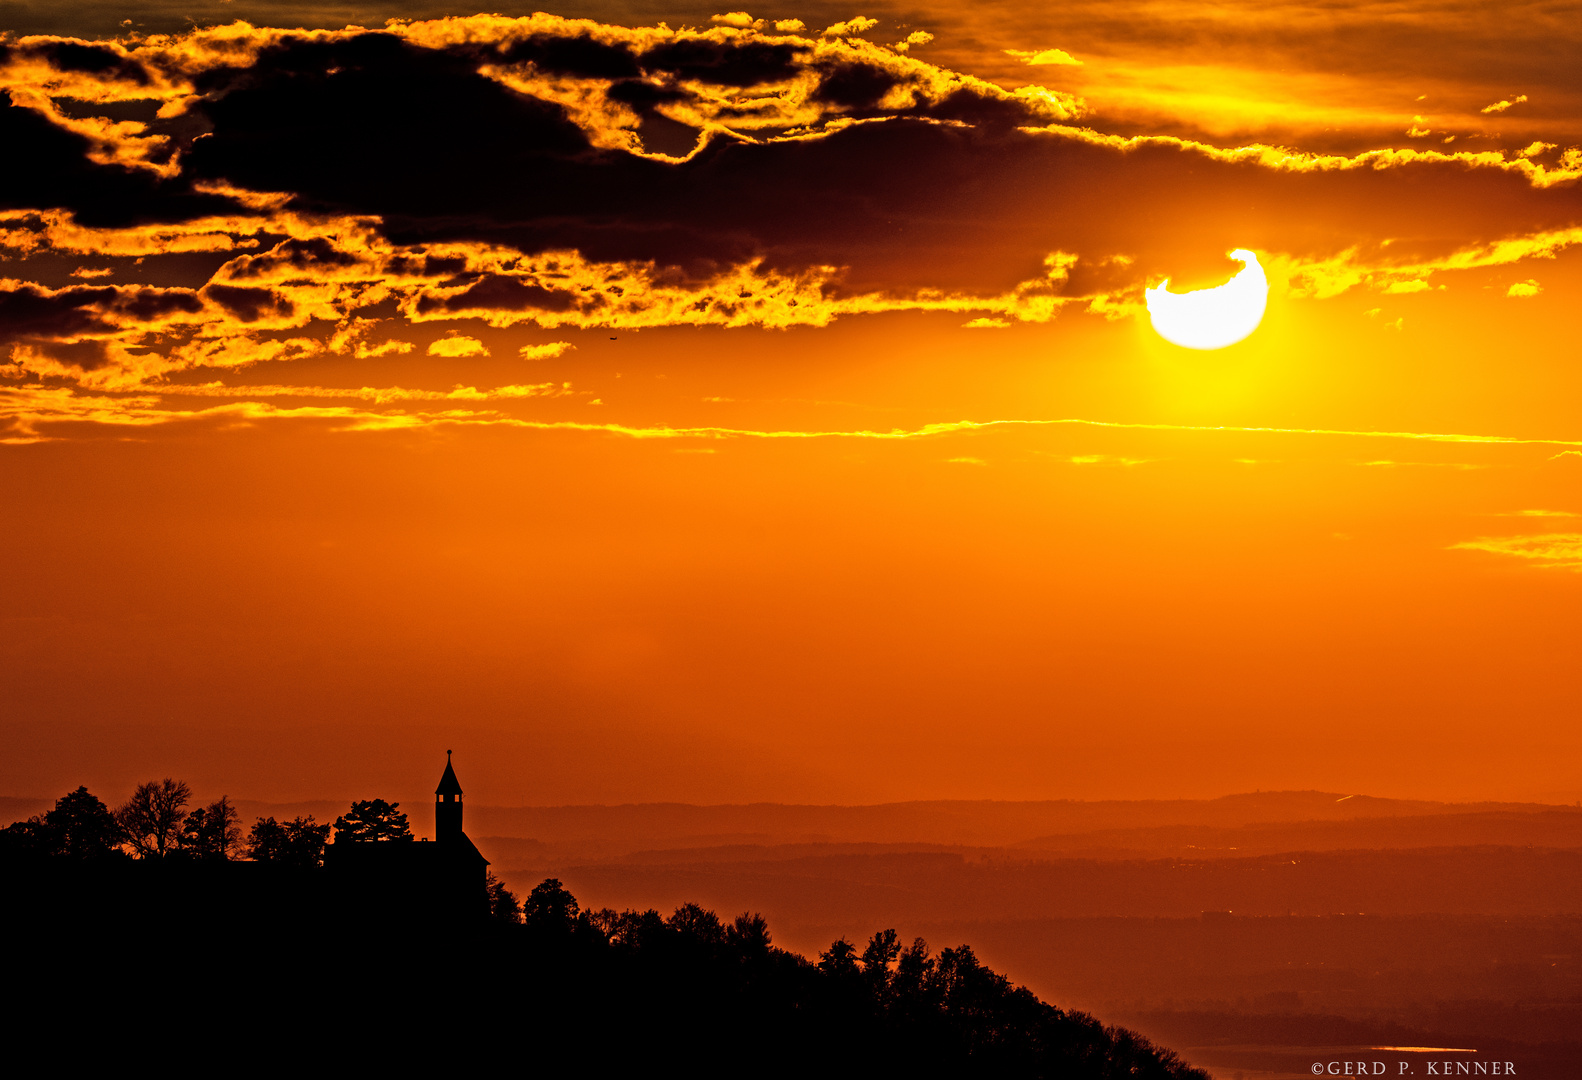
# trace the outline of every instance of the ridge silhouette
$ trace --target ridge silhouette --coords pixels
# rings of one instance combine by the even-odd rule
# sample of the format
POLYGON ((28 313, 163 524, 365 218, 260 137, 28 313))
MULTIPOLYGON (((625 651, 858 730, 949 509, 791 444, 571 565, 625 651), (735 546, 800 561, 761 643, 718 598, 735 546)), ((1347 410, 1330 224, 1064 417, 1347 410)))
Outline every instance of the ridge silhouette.
POLYGON ((11 1013, 15 1031, 72 1025, 78 1062, 212 1068, 223 1061, 260 1074, 313 1062, 323 1068, 490 1068, 524 1059, 537 1070, 565 1063, 593 1077, 673 1070, 696 1076, 881 1076, 1208 1080, 1206 1075, 1134 1033, 1049 1005, 980 963, 967 944, 934 953, 921 938, 904 947, 893 928, 879 931, 861 948, 841 938, 815 960, 776 947, 764 917, 748 911, 728 923, 698 904, 683 904, 667 917, 654 910, 586 910, 556 878, 543 881, 521 901, 495 879, 462 828, 462 790, 449 761, 436 794, 436 841, 416 841, 396 804, 361 801, 331 829, 308 818, 255 820, 243 845, 233 817, 211 806, 181 817, 189 792, 178 781, 159 781, 133 801, 157 808, 165 842, 137 841, 117 813, 79 787, 47 813, 0 831, 0 865, 7 875, 0 906, 17 939, 11 978, 29 991, 11 1013), (216 819, 232 837, 216 846, 216 819))

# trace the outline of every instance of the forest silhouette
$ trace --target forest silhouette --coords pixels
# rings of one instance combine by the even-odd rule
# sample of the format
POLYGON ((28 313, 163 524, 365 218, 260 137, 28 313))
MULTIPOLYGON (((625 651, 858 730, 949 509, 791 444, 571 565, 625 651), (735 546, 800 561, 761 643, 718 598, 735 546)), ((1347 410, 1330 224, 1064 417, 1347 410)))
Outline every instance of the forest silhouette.
POLYGON ((841 938, 814 960, 776 946, 765 918, 748 911, 729 921, 691 902, 665 916, 654 910, 586 910, 556 878, 545 880, 520 899, 491 875, 465 915, 420 906, 367 878, 336 873, 328 844, 415 844, 406 814, 380 799, 359 801, 332 824, 258 817, 245 835, 227 798, 193 809, 188 785, 168 778, 140 785, 126 803, 112 809, 82 787, 60 798, 50 811, 0 830, 7 925, 16 929, 14 982, 29 989, 12 1020, 49 1025, 71 1018, 77 1059, 124 1062, 140 1052, 159 1062, 197 1065, 246 1059, 241 1072, 316 1064, 334 1067, 493 1066, 522 1060, 532 1069, 572 1061, 583 1074, 606 1075, 666 1066, 705 1076, 971 1076, 1208 1080, 1205 1074, 1134 1033, 1049 1004, 980 963, 969 944, 933 952, 921 938, 906 944, 889 928, 858 944, 841 938))

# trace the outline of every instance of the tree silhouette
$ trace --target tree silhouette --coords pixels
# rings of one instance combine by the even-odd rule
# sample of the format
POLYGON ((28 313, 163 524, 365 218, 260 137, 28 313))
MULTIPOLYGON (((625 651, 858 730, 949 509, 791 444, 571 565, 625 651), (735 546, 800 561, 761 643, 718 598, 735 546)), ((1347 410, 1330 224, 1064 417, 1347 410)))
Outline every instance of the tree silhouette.
MULTIPOLYGON (((921 937, 904 949, 894 929, 876 931, 861 950, 843 937, 813 961, 771 945, 768 927, 761 916, 745 913, 728 926, 699 904, 682 904, 668 919, 653 910, 579 912, 577 901, 557 879, 548 879, 528 895, 526 926, 516 928, 537 964, 560 965, 560 979, 534 1007, 559 1010, 563 984, 627 987, 642 1006, 619 1017, 643 1063, 677 1060, 695 1075, 832 1076, 996 1077, 1000 1080, 1208 1080, 1207 1075, 1133 1032, 1108 1028, 1090 1016, 1052 1006, 982 964, 966 944, 932 956, 921 937)), ((556 1023, 604 1032, 611 1021, 607 1013, 579 1015, 568 1005, 556 1023)))
POLYGON ((650 944, 668 939, 674 932, 656 910, 651 909, 641 912, 629 910, 617 913, 606 908, 587 917, 592 924, 600 929, 610 943, 641 950, 645 942, 650 944))
POLYGON ((563 887, 559 879, 551 878, 542 882, 532 890, 523 905, 524 922, 535 929, 571 931, 578 920, 579 904, 572 894, 563 887))
POLYGON ((191 792, 187 784, 168 778, 140 784, 129 799, 115 811, 115 819, 139 858, 162 858, 178 844, 183 820, 182 810, 190 800, 191 792))
POLYGON ((121 847, 128 839, 115 814, 82 785, 75 790, 61 797, 48 812, 10 825, 0 831, 0 847, 4 852, 76 860, 92 860, 125 856, 121 847))
POLYGON ((963 945, 953 949, 947 947, 940 954, 934 976, 946 999, 949 1008, 966 1008, 971 998, 981 995, 985 991, 984 978, 1000 978, 980 964, 970 946, 963 945))
POLYGON ((929 955, 928 947, 923 938, 917 937, 909 947, 899 953, 896 969, 891 979, 891 990, 896 997, 914 1001, 922 998, 934 972, 935 962, 929 955))
POLYGON ((353 801, 348 813, 339 817, 334 824, 336 841, 371 842, 412 841, 413 837, 406 813, 398 811, 399 803, 388 803, 381 799, 353 801))
POLYGON ((251 828, 246 845, 247 856, 256 861, 306 868, 320 867, 331 827, 328 823, 318 825, 312 815, 298 817, 286 823, 277 822, 274 817, 259 817, 251 828))
POLYGON ((126 838, 110 810, 84 787, 79 788, 58 799, 54 807, 43 815, 12 824, 0 832, 0 841, 7 850, 36 855, 77 860, 98 859, 121 854, 118 847, 126 838))
POLYGON ((13 822, 0 831, 0 855, 11 857, 17 856, 36 857, 50 854, 50 846, 42 816, 34 816, 27 819, 13 822))
POLYGON ((864 979, 877 997, 884 997, 889 990, 892 976, 890 966, 902 954, 896 931, 891 928, 875 933, 864 950, 861 959, 864 979))
POLYGON ((498 921, 514 924, 522 923, 522 908, 517 896, 490 871, 486 876, 486 887, 490 917, 498 921))
POLYGON ((851 943, 842 938, 832 943, 831 947, 819 956, 818 968, 827 975, 838 978, 853 977, 860 973, 856 961, 856 949, 851 943))
POLYGON ((697 941, 712 945, 723 944, 727 941, 727 932, 717 915, 695 903, 687 903, 677 908, 666 924, 672 928, 697 941))
POLYGON ((223 795, 219 800, 206 807, 197 809, 188 814, 183 825, 181 840, 182 851, 191 857, 209 860, 227 860, 239 845, 240 837, 237 811, 223 795))
POLYGON ((771 945, 772 937, 767 921, 760 913, 744 913, 738 916, 726 932, 727 944, 745 955, 758 955, 767 952, 771 945))

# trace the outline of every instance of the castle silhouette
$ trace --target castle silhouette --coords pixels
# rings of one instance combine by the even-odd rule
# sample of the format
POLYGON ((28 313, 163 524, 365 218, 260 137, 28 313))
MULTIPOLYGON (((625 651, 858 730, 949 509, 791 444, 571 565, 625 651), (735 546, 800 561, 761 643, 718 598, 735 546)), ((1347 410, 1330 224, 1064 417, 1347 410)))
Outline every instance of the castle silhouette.
POLYGON ((324 865, 334 883, 345 893, 378 895, 380 904, 392 904, 408 917, 452 919, 482 918, 488 914, 487 861, 463 830, 463 792, 447 751, 447 763, 435 792, 435 839, 403 842, 353 842, 339 837, 324 850, 324 865))

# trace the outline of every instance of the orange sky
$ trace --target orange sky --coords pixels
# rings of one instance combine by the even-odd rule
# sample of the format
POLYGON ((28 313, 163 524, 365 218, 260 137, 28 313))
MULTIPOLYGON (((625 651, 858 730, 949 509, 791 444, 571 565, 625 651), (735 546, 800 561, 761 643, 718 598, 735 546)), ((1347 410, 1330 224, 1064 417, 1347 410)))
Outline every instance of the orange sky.
POLYGON ((435 9, 147 6, 120 39, 107 7, 18 5, 0 49, 0 141, 35 166, 0 181, 0 506, 5 507, 0 793, 49 796, 83 782, 111 799, 152 774, 245 798, 420 796, 442 748, 455 748, 472 798, 489 803, 1205 796, 1256 788, 1317 788, 1423 798, 1581 799, 1582 376, 1572 343, 1582 282, 1577 32, 1531 8, 1159 4, 840 9, 734 14, 609 5, 517 20, 435 9), (1182 290, 1225 281, 1237 246, 1256 250, 1272 282, 1265 322, 1244 343, 1205 353, 1169 345, 1149 328, 1141 291, 1167 276, 1182 290), (252 22, 183 32, 185 16, 252 22))

